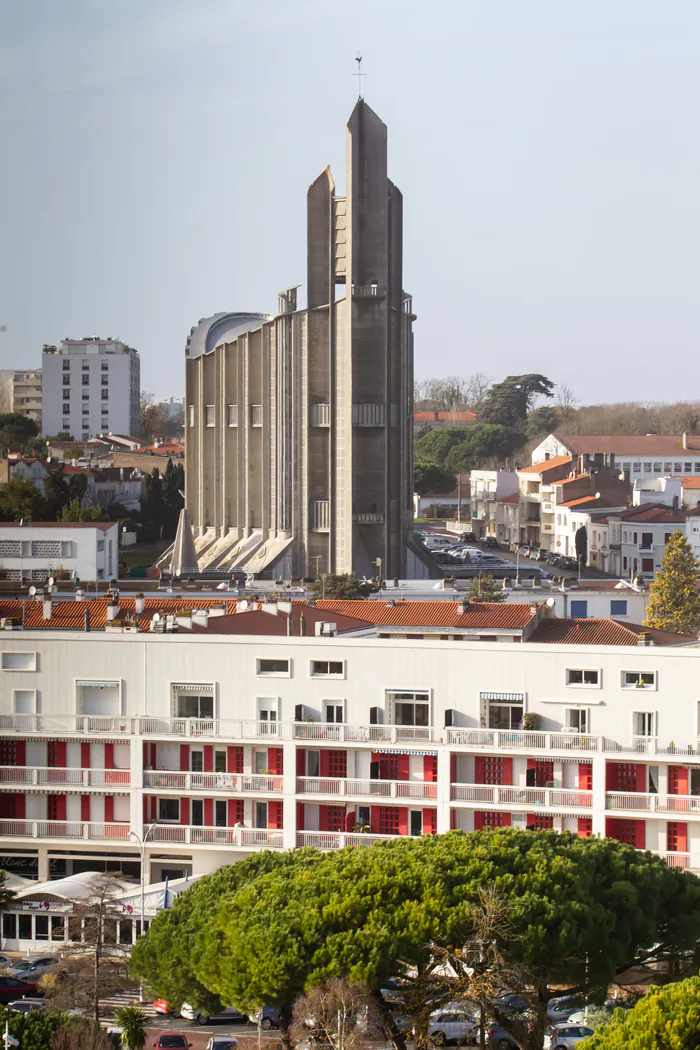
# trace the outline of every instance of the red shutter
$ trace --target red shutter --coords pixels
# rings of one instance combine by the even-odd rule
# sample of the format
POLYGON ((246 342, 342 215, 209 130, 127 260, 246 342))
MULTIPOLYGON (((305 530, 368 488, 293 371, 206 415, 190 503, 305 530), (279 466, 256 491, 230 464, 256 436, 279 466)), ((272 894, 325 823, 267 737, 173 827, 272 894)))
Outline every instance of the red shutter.
POLYGON ((578 817, 578 838, 588 838, 592 833, 592 818, 588 817, 578 817))
POLYGON ((56 815, 55 819, 61 821, 65 821, 67 817, 67 797, 63 794, 58 796, 54 796, 55 800, 55 807, 56 815))
POLYGON ((423 834, 435 834, 437 831, 437 810, 433 808, 423 809, 423 834))
POLYGON ((189 745, 185 744, 180 744, 180 771, 189 771, 190 764, 189 751, 189 745))
MULTIPOLYGON (((475 768, 475 784, 483 784, 485 779, 485 759, 481 756, 476 756, 474 760, 475 768)), ((483 825, 483 820, 480 826, 481 828, 483 825)))
POLYGON ((244 751, 243 747, 237 746, 229 746, 227 749, 227 772, 232 773, 243 773, 243 767, 244 751))
POLYGON ((154 742, 150 746, 150 765, 152 769, 156 769, 157 746, 154 742))
POLYGON ((16 744, 16 766, 26 767, 26 742, 23 740, 18 740, 16 744))
POLYGON ((148 823, 149 819, 148 814, 148 799, 145 795, 143 798, 143 819, 144 823, 148 823))
POLYGON ((81 821, 89 822, 91 813, 91 795, 81 795, 81 821))
POLYGON ((151 796, 151 821, 156 823, 157 817, 157 800, 156 796, 151 796))
POLYGON ((105 743, 104 748, 104 769, 115 769, 114 758, 114 743, 105 743))
POLYGON ((407 754, 402 754, 398 756, 398 766, 399 774, 398 779, 404 781, 409 779, 409 768, 410 756, 407 754))
MULTIPOLYGON (((83 742, 81 745, 81 769, 91 769, 91 746, 89 742, 83 742)), ((144 761, 145 759, 145 750, 148 745, 144 745, 144 761)))
POLYGON ((180 825, 189 825, 190 821, 190 802, 189 798, 180 798, 180 825))
POLYGON ((424 763, 423 778, 425 782, 431 782, 433 783, 437 781, 437 756, 432 756, 426 755, 424 758, 424 763))
POLYGON ((272 829, 283 829, 283 803, 280 801, 273 801, 268 803, 268 827, 272 829))
POLYGON ((237 823, 244 823, 244 800, 240 799, 229 799, 227 809, 228 826, 232 827, 237 823))
POLYGON ((106 795, 104 799, 104 819, 106 823, 110 823, 114 822, 114 796, 106 795))
POLYGON ((450 783, 456 783, 456 772, 457 756, 454 754, 450 754, 450 783))
POLYGON ((455 831, 456 827, 456 811, 453 807, 450 810, 450 829, 455 831))
MULTIPOLYGON (((319 771, 321 777, 329 777, 329 758, 327 750, 322 749, 320 752, 319 771)), ((322 830, 328 830, 327 828, 322 830)))
POLYGON ((272 748, 268 748, 268 766, 274 775, 283 775, 283 748, 279 747, 274 747, 272 748))
MULTIPOLYGON (((144 768, 148 767, 149 763, 150 745, 144 741, 143 748, 143 762, 144 768)), ((83 759, 82 762, 83 768, 86 768, 85 764, 83 759)), ((85 747, 87 745, 81 745, 81 747, 85 747)))
POLYGON ((674 766, 668 766, 668 793, 676 795, 687 795, 689 787, 688 767, 674 766))
POLYGON ((47 747, 47 766, 53 768, 66 768, 67 764, 67 745, 65 741, 50 741, 47 747))
POLYGON ((304 778, 306 770, 306 751, 302 748, 298 748, 296 751, 296 775, 304 778))
POLYGON ((637 764, 636 769, 636 792, 641 792, 643 793, 647 791, 647 770, 645 764, 637 764))
POLYGON ((372 806, 370 809, 370 832, 373 834, 380 834, 380 807, 376 806, 372 806))
POLYGON ((513 782, 513 761, 512 757, 507 757, 502 759, 502 777, 501 784, 507 786, 511 786, 513 782))
POLYGON ((204 745, 203 750, 203 772, 213 772, 213 745, 204 745))
POLYGON ((329 830, 329 815, 328 811, 329 809, 328 805, 319 805, 319 830, 323 832, 329 830))
POLYGON ((356 824, 356 815, 354 811, 347 811, 346 814, 345 823, 346 831, 350 832, 354 831, 356 824))
POLYGON ((213 816, 213 799, 204 799, 203 806, 203 818, 205 827, 212 827, 214 823, 213 816))
POLYGON ((408 809, 402 806, 399 810, 399 818, 398 823, 399 831, 399 835, 404 836, 408 836, 408 809))
POLYGON ((509 813, 502 813, 502 826, 512 826, 512 815, 509 813))
POLYGON ((679 822, 677 825, 678 852, 687 852, 687 842, 688 838, 687 829, 687 823, 683 822, 679 822))
POLYGON ((26 798, 25 794, 17 794, 15 797, 15 814, 16 818, 21 820, 25 819, 26 813, 26 798))
POLYGON ((483 829, 484 823, 484 818, 485 814, 477 810, 474 814, 474 830, 479 831, 483 829))
POLYGON ((608 762, 606 765, 606 790, 613 791, 617 789, 618 785, 618 766, 614 763, 608 762))
POLYGON ((532 758, 528 758, 527 761, 527 770, 535 769, 538 761, 532 758))
POLYGON ((687 767, 679 767, 678 786, 678 794, 688 795, 689 791, 689 771, 687 767))
POLYGON ((642 820, 635 821, 636 829, 635 831, 636 849, 645 849, 645 834, 646 822, 642 820))
POLYGON ((592 790, 592 764, 588 763, 579 763, 578 768, 578 789, 588 791, 592 790))
POLYGON ((302 802, 297 802, 296 809, 296 828, 299 832, 305 830, 304 825, 304 816, 305 818, 304 803, 302 802))

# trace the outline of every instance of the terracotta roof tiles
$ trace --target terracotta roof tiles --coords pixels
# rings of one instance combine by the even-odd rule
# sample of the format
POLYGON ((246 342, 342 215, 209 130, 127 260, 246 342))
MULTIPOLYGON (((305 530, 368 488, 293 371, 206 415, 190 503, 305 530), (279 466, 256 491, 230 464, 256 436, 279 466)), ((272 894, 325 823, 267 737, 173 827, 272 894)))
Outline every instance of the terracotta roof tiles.
POLYGON ((546 620, 538 626, 529 638, 529 642, 552 644, 637 646, 641 635, 645 635, 656 645, 665 645, 678 644, 697 640, 692 636, 676 634, 611 619, 585 618, 587 619, 563 618, 546 620))
POLYGON ((460 603, 445 601, 406 601, 322 600, 317 602, 317 607, 351 616, 358 616, 379 626, 422 628, 434 627, 477 628, 500 628, 521 630, 531 621, 532 615, 529 604, 493 603, 467 603, 463 614, 458 611, 460 603))
POLYGON ((528 473, 535 474, 543 474, 550 470, 572 462, 572 457, 569 455, 562 455, 553 457, 549 459, 523 468, 518 471, 518 474, 528 473))

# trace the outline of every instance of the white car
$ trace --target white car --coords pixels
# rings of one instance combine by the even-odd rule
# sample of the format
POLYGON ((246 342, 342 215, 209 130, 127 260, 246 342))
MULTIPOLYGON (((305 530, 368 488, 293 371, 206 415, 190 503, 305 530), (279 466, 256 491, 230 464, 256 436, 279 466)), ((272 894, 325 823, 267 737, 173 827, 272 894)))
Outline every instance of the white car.
POLYGON ((209 1015, 195 1008, 190 1004, 186 1002, 182 1004, 180 1012, 182 1018, 188 1020, 195 1021, 202 1026, 207 1025, 212 1022, 219 1023, 227 1022, 230 1023, 248 1023, 249 1019, 247 1015, 243 1014, 233 1007, 223 1007, 220 1011, 215 1014, 209 1015))
POLYGON ((432 1018, 428 1030, 428 1037, 432 1043, 438 1046, 443 1046, 450 1042, 458 1042, 463 1043, 478 1031, 478 1023, 467 1013, 463 1011, 449 1011, 443 1010, 435 1013, 432 1018))
POLYGON ((584 1025, 574 1025, 569 1023, 555 1026, 546 1031, 543 1044, 544 1050, 566 1050, 577 1045, 578 1043, 594 1034, 594 1030, 584 1025))

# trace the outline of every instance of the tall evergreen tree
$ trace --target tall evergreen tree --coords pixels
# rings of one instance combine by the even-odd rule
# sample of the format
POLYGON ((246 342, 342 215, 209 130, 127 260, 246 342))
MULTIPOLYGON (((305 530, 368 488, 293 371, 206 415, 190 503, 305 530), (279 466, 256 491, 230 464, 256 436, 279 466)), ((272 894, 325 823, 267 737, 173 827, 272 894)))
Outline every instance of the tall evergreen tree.
POLYGON ((492 603, 499 603, 506 600, 508 593, 503 587, 501 582, 495 580, 491 574, 475 577, 471 579, 466 594, 467 599, 471 602, 492 603))
POLYGON ((700 595, 697 587, 700 566, 682 532, 676 531, 671 536, 666 548, 661 567, 650 590, 650 598, 645 625, 651 627, 679 633, 697 634, 700 629, 700 595))

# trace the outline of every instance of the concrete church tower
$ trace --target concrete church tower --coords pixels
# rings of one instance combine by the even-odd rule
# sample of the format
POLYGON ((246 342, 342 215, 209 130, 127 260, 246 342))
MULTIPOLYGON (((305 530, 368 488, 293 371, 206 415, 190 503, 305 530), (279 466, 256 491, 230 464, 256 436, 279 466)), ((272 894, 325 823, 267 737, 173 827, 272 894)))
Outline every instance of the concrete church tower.
POLYGON ((338 196, 327 168, 308 189, 307 309, 297 310, 295 288, 279 294, 278 315, 220 314, 200 322, 191 332, 186 353, 186 501, 192 524, 199 567, 238 568, 274 576, 311 576, 328 571, 375 575, 380 563, 383 576, 428 576, 430 571, 411 544, 412 512, 413 303, 402 287, 402 195, 387 177, 387 127, 361 98, 348 121, 346 195, 338 196))

